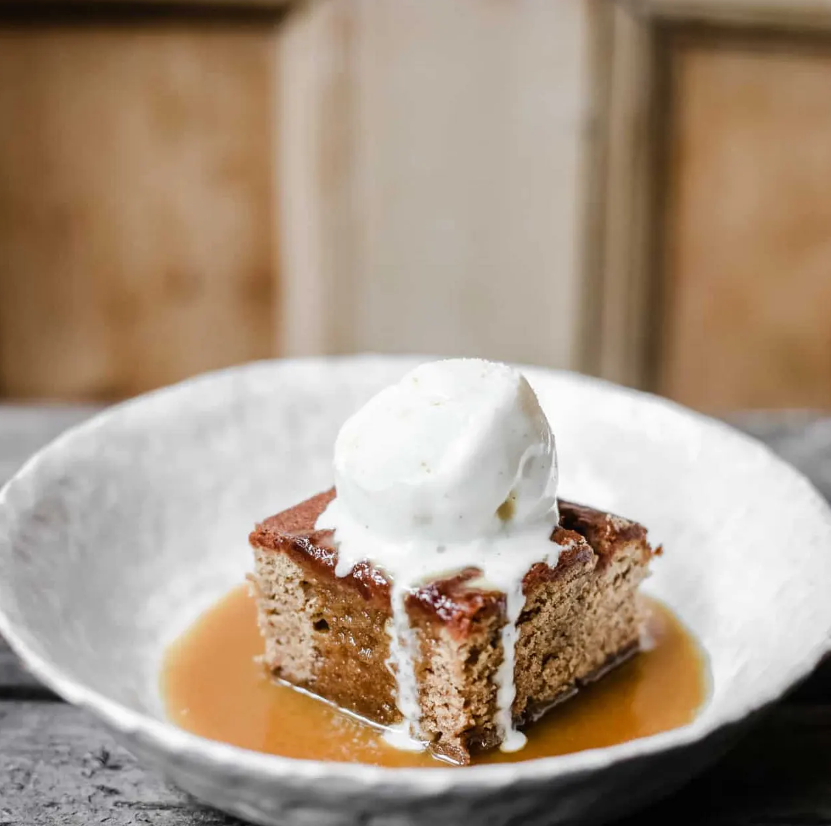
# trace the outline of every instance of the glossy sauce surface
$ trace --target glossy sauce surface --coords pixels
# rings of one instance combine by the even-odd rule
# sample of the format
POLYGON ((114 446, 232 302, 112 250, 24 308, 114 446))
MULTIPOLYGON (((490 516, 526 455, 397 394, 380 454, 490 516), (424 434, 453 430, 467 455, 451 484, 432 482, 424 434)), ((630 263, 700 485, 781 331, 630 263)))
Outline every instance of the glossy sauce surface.
MULTIPOLYGON (((290 757, 366 763, 395 767, 406 766, 437 767, 449 765, 423 753, 401 752, 387 745, 377 730, 300 691, 274 682, 256 659, 264 647, 257 628, 255 605, 245 586, 239 586, 207 611, 167 650, 162 678, 163 694, 169 718, 179 726, 198 735, 253 750, 290 757)), ((651 600, 648 633, 653 645, 552 711, 526 731, 529 743, 523 750, 508 755, 497 751, 475 759, 474 763, 514 762, 616 744, 690 723, 707 698, 707 664, 695 640, 665 605, 651 600)))

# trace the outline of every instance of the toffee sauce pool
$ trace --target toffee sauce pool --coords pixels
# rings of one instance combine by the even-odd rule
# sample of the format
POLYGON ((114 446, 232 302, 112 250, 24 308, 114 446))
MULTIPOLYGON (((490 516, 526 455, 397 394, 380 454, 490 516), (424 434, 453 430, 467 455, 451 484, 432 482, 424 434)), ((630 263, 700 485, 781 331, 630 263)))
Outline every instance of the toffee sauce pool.
MULTIPOLYGON (((392 767, 448 767, 429 754, 400 751, 386 744, 376 728, 349 716, 314 697, 274 681, 258 661, 264 646, 257 627, 255 602, 244 585, 234 589, 202 615, 166 652, 162 677, 163 696, 169 720, 195 734, 251 750, 294 758, 364 763, 392 767)), ((708 680, 705 657, 694 638, 664 604, 649 599, 648 635, 652 645, 551 711, 525 731, 529 739, 524 749, 514 753, 493 752, 474 758, 473 764, 522 761, 608 746, 672 729, 691 722, 706 699, 708 680)))

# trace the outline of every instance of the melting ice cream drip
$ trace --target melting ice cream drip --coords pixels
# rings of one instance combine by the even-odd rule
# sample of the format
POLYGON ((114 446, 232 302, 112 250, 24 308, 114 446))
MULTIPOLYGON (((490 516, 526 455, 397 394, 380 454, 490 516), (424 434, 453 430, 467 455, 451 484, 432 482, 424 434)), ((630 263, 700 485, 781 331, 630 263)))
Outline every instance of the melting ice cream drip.
POLYGON ((514 587, 506 596, 506 622, 501 632, 501 641, 503 657, 495 678, 497 689, 497 711, 495 723, 502 737, 501 750, 508 752, 518 751, 525 746, 526 736, 513 726, 512 709, 516 694, 515 675, 515 656, 518 633, 517 623, 525 602, 521 582, 518 587, 514 587))
POLYGON ((386 741, 397 748, 408 750, 421 750, 425 744, 418 738, 421 712, 418 697, 418 688, 415 673, 415 663, 417 648, 416 636, 411 626, 406 608, 407 588, 394 585, 391 594, 392 616, 392 627, 390 631, 390 664, 396 676, 396 704, 402 716, 402 724, 389 728, 385 736, 386 741))
POLYGON ((425 364, 405 376, 399 383, 380 392, 344 424, 336 441, 334 464, 337 495, 317 521, 318 529, 334 529, 339 556, 336 573, 343 577, 359 562, 368 560, 392 578, 391 601, 390 662, 396 675, 396 702, 404 723, 392 734, 393 745, 402 746, 402 735, 419 737, 420 710, 414 664, 418 640, 406 610, 406 595, 414 588, 465 568, 478 568, 489 586, 506 594, 506 622, 500 635, 504 658, 494 678, 497 690, 496 724, 501 733, 503 750, 516 750, 524 745, 524 736, 513 728, 512 707, 516 693, 514 675, 517 623, 524 605, 523 578, 534 563, 543 561, 555 567, 560 549, 549 540, 558 519, 556 507, 556 451, 550 426, 531 387, 518 371, 506 365, 462 358, 425 364))

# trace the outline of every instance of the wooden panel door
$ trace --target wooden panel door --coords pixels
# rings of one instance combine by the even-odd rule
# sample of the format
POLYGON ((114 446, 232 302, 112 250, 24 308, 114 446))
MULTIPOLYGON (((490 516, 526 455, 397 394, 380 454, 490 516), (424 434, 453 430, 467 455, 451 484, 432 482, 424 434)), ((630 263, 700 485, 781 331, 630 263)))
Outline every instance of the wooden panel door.
POLYGON ((681 37, 671 42, 666 212, 663 217, 664 253, 658 269, 663 295, 657 390, 694 407, 716 410, 750 407, 831 407, 831 39, 780 36, 750 39, 681 37))
POLYGON ((108 22, 63 20, 0 25, 0 395, 7 397, 107 399, 133 394, 203 370, 272 354, 276 338, 274 229, 273 224, 273 25, 266 20, 202 19, 197 11, 177 22, 175 15, 117 17, 108 22))
POLYGON ((282 209, 287 267, 285 346, 291 353, 363 350, 473 355, 575 368, 584 368, 585 241, 588 212, 587 184, 599 102, 591 89, 590 67, 595 33, 594 0, 530 0, 520 3, 465 0, 337 0, 307 5, 290 16, 282 32, 280 72, 282 209))

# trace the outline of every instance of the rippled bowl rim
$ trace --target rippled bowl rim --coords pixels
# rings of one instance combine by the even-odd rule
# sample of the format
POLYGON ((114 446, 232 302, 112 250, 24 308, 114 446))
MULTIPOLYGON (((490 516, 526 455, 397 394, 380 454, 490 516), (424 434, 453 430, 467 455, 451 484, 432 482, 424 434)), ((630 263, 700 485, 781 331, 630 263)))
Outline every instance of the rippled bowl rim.
MULTIPOLYGON (((777 673, 743 710, 708 720, 699 718, 684 726, 611 746, 512 763, 459 767, 395 768, 284 757, 254 751, 201 737, 132 709, 69 677, 32 650, 15 631, 12 623, 0 605, 0 632, 31 673, 65 700, 93 712, 111 728, 172 755, 183 755, 276 779, 317 782, 326 778, 336 781, 354 782, 362 795, 375 790, 388 795, 391 790, 409 797, 428 797, 449 789, 498 789, 522 781, 535 781, 599 770, 616 763, 690 745, 737 722, 772 703, 813 671, 825 654, 831 652, 831 627, 825 629, 825 639, 807 650, 799 663, 777 673)), ((418 357, 363 355, 266 360, 206 373, 117 404, 68 429, 28 460, 0 491, 0 508, 6 507, 9 492, 27 478, 47 455, 78 434, 97 429, 124 410, 144 403, 148 399, 177 393, 224 376, 276 363, 314 367, 340 362, 382 358, 407 363, 418 357)), ((696 420, 701 425, 743 441, 748 449, 765 455, 782 473, 787 473, 803 487, 806 504, 812 497, 817 508, 831 526, 831 508, 804 475, 760 442, 728 425, 663 398, 571 372, 530 366, 519 366, 526 371, 569 376, 571 380, 602 387, 696 420)))

